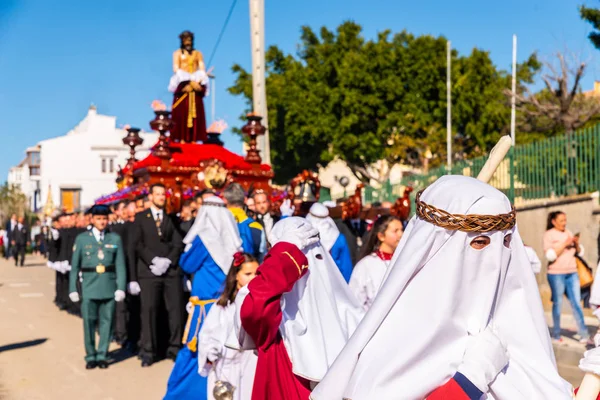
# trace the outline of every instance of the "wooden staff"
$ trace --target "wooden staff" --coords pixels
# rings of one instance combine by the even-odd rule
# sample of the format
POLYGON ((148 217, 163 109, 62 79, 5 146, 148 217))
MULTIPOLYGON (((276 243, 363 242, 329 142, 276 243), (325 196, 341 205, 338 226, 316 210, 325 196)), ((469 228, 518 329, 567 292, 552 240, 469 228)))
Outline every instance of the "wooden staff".
POLYGON ((477 177, 477 179, 483 182, 488 183, 494 174, 496 170, 505 157, 512 145, 512 141, 510 136, 503 136, 494 147, 491 151, 488 159, 477 177))

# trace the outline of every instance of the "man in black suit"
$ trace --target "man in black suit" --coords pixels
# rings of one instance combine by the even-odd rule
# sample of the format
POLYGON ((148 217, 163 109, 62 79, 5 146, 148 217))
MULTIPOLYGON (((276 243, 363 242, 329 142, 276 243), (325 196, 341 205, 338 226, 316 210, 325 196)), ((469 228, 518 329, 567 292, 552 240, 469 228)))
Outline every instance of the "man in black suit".
POLYGON ((17 223, 15 227, 10 233, 9 237, 10 237, 11 246, 13 247, 13 253, 15 260, 15 266, 24 266, 24 262, 27 244, 28 246, 30 242, 30 235, 28 227, 24 224, 24 217, 20 216, 18 219, 17 223), (20 257, 20 263, 18 262, 20 257))
POLYGON ((11 235, 13 230, 14 230, 18 223, 16 214, 11 215, 11 219, 7 222, 6 226, 7 240, 8 238, 5 248, 5 258, 8 259, 13 255, 11 245, 11 235))
MULTIPOLYGON (((126 301, 117 302, 115 308, 114 333, 113 339, 121 346, 125 345, 127 341, 127 324, 129 316, 128 309, 128 300, 126 297, 126 301)), ((128 225, 125 224, 126 215, 125 214, 125 202, 120 202, 115 205, 113 210, 115 215, 113 223, 108 226, 110 231, 118 234, 121 238, 124 250, 127 255, 128 249, 128 236, 127 231, 128 225)))
POLYGON ((183 326, 183 298, 182 275, 177 265, 183 246, 182 238, 178 231, 176 223, 167 215, 165 210, 166 196, 165 186, 161 184, 153 184, 150 189, 151 206, 135 216, 130 235, 130 262, 136 263, 137 268, 131 270, 135 276, 130 277, 131 282, 139 282, 141 302, 141 336, 140 357, 142 361, 142 367, 150 366, 155 360, 158 346, 158 315, 163 298, 168 316, 169 330, 169 345, 167 351, 167 357, 174 360, 181 346, 181 341, 183 326))
POLYGON ((179 230, 182 237, 184 237, 190 229, 194 222, 194 219, 192 213, 192 205, 194 202, 190 199, 183 201, 180 213, 177 217, 179 230))
POLYGON ((265 233, 267 240, 271 231, 273 227, 280 219, 280 217, 272 214, 271 204, 270 200, 267 195, 263 190, 258 190, 254 192, 252 197, 254 201, 255 211, 255 220, 261 224, 265 233))

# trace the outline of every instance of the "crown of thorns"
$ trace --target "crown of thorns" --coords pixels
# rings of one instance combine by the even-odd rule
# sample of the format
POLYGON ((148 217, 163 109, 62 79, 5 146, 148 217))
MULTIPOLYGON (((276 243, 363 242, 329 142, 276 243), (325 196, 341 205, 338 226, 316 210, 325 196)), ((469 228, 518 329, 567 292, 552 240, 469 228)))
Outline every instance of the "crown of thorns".
POLYGON ((416 212, 418 217, 423 220, 448 230, 456 230, 464 232, 478 232, 482 233, 494 231, 499 231, 512 229, 516 222, 516 212, 513 206, 510 213, 506 214, 492 215, 485 215, 471 214, 467 215, 457 214, 452 214, 444 210, 439 209, 420 200, 423 189, 417 193, 416 200, 416 212))

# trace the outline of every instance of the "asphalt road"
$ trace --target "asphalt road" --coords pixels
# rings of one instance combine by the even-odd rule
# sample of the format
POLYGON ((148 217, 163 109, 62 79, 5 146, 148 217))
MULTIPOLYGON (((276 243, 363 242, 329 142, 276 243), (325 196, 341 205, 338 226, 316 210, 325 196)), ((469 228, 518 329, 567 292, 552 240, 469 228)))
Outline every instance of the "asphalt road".
POLYGON ((105 370, 86 370, 84 361, 83 330, 81 319, 60 311, 53 305, 55 272, 47 268, 43 259, 29 255, 24 268, 16 268, 13 263, 0 258, 0 400, 107 400, 162 399, 173 362, 166 360, 142 369, 137 358, 118 350, 117 346, 111 344, 111 356, 117 361, 105 370))

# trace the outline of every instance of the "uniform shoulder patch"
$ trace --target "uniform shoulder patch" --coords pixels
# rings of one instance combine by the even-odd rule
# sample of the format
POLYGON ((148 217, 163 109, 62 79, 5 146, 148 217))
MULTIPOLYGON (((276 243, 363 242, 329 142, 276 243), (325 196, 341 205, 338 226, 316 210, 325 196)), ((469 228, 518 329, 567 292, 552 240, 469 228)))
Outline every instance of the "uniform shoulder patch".
POLYGON ((263 228, 261 224, 255 221, 256 222, 251 222, 249 225, 249 227, 261 230, 263 230, 263 228))

